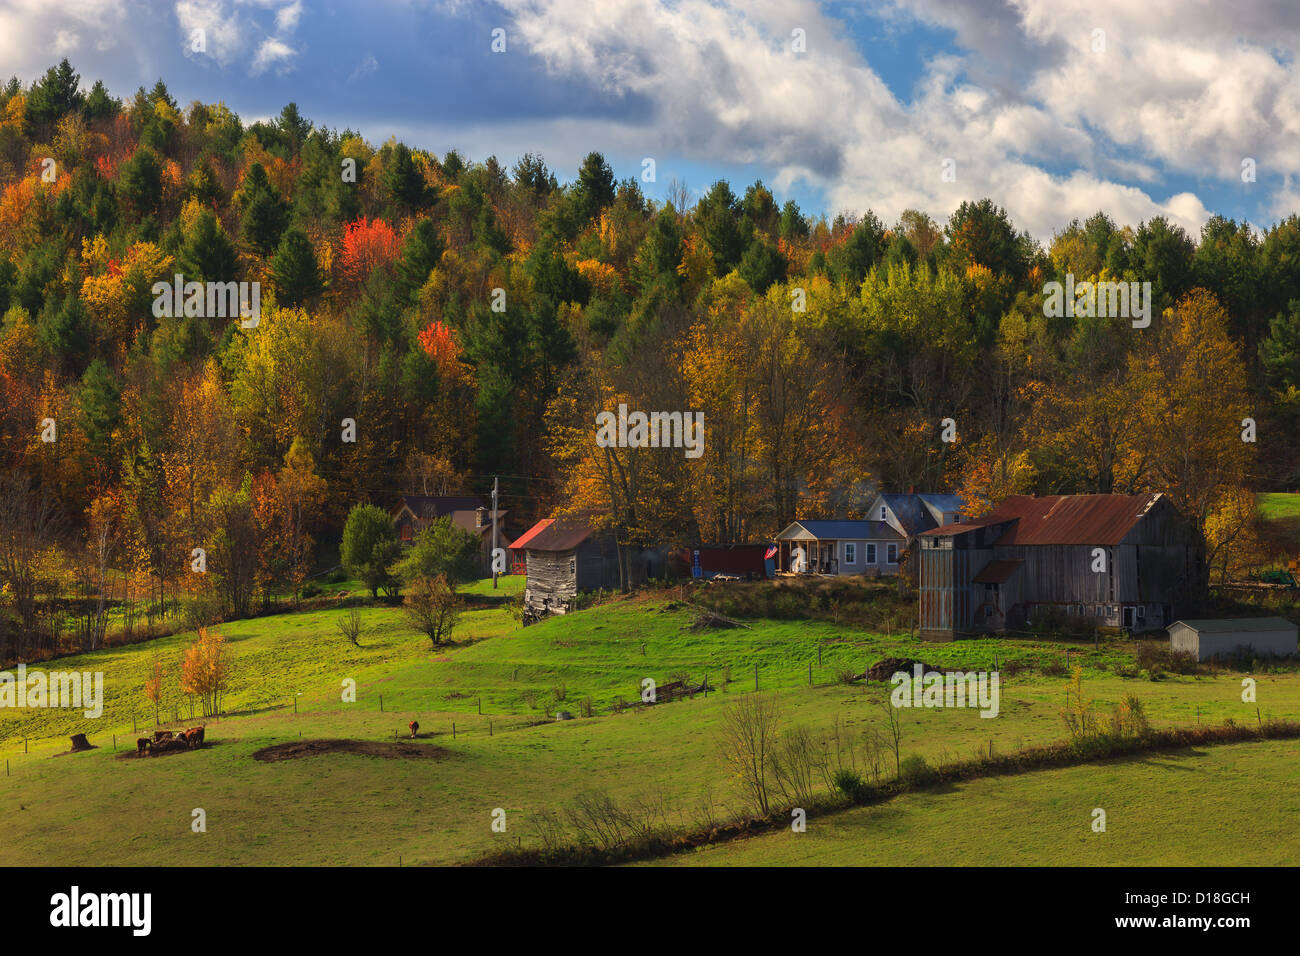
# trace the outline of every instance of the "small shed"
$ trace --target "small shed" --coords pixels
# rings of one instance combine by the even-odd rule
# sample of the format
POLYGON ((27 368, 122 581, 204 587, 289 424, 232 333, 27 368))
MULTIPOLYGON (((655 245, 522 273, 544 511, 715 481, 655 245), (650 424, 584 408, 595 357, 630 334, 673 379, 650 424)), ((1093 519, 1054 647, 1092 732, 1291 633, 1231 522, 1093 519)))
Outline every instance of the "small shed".
MULTIPOLYGON (((524 546, 526 557, 526 576, 524 596, 526 618, 538 619, 552 613, 563 614, 571 610, 578 592, 602 589, 617 589, 624 583, 621 579, 619 553, 613 534, 608 531, 597 530, 587 518, 580 516, 554 518, 549 525, 530 536, 524 546)), ((645 578, 645 559, 641 551, 625 555, 625 565, 630 579, 626 583, 630 588, 641 584, 645 578)))
POLYGON ((1279 617, 1191 620, 1179 620, 1168 627, 1171 651, 1192 653, 1199 662, 1218 657, 1231 657, 1240 654, 1256 657, 1286 657, 1297 655, 1297 625, 1279 617))
POLYGON ((769 544, 698 544, 674 553, 674 569, 680 577, 695 577, 710 579, 719 574, 730 575, 749 580, 764 580, 774 576, 776 555, 774 547, 769 544), (769 552, 773 552, 772 557, 767 557, 769 552))

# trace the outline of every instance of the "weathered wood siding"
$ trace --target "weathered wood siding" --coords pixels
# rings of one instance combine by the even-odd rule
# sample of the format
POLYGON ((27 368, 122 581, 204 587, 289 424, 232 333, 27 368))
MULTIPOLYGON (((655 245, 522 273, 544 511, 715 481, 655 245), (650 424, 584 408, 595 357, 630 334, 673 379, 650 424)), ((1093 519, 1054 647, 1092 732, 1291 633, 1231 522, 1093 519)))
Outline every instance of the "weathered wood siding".
POLYGON ((576 551, 554 552, 528 550, 526 554, 526 566, 525 607, 541 614, 566 612, 577 593, 577 573, 570 568, 576 557, 576 551))

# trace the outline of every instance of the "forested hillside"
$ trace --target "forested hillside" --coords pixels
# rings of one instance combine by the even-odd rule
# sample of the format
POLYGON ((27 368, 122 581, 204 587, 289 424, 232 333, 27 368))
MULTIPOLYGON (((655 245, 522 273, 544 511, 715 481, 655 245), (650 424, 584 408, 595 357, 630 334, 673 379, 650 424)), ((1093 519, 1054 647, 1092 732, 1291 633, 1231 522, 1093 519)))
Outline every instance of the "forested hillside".
POLYGON ((1253 492, 1293 489, 1300 471, 1300 217, 1292 215, 1263 231, 1216 217, 1195 237, 1168 222, 1116 223, 1105 212, 1062 226, 1045 249, 988 200, 884 222, 868 210, 812 217, 762 185, 712 184, 698 196, 674 182, 668 203, 647 200, 639 167, 624 180, 593 150, 572 182, 562 182, 540 156, 471 158, 317 127, 290 103, 273 122, 245 123, 223 104, 179 103, 162 82, 121 102, 64 62, 30 84, 14 78, 0 92, 0 500, 0 580, 4 581, 6 657, 38 631, 41 596, 103 594, 110 579, 153 601, 196 588, 190 550, 205 547, 216 592, 286 593, 302 586, 357 501, 388 505, 401 493, 484 493, 498 475, 512 528, 562 509, 599 509, 627 544, 764 540, 795 516, 856 516, 874 490, 957 490, 981 508, 1009 493, 1165 491, 1202 528, 1216 576, 1252 560, 1253 492), (704 413, 705 454, 597 447, 594 416, 623 402, 631 409, 704 413), (1064 279, 1151 282, 1154 321, 1144 329, 1125 317, 1045 316, 1044 285, 1064 279), (234 316, 158 315, 154 283, 184 281, 260 283, 261 319, 251 328, 234 316))

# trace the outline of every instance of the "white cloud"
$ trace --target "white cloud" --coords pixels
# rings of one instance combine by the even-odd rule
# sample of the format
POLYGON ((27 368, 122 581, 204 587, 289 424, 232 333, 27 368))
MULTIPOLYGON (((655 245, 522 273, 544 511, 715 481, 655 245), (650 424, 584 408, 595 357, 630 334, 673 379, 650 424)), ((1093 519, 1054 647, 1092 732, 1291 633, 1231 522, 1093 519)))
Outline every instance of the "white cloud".
POLYGON ((70 0, 56 5, 43 0, 5 0, 0 6, 0 63, 4 64, 5 74, 16 73, 20 76, 44 71, 51 64, 51 58, 58 58, 79 48, 84 38, 95 38, 97 47, 122 29, 126 16, 126 0, 70 0))
POLYGON ((208 55, 221 66, 227 66, 237 55, 246 50, 245 29, 233 11, 227 12, 222 0, 179 0, 174 7, 186 55, 196 60, 208 55), (204 50, 200 52, 192 51, 196 37, 201 39, 204 50))
POLYGON ((379 65, 377 59, 372 55, 368 55, 362 60, 349 76, 348 81, 350 83, 377 72, 379 65))
POLYGON ((77 32, 70 30, 58 30, 55 35, 53 51, 56 55, 62 56, 74 52, 80 45, 80 38, 77 32))
POLYGON ((258 75, 273 67, 282 73, 292 68, 292 60, 297 55, 296 51, 281 40, 273 37, 268 37, 260 44, 250 70, 251 75, 258 75))
POLYGON ((276 31, 281 34, 291 33, 298 25, 302 12, 302 5, 300 0, 295 1, 279 9, 275 17, 276 31))
POLYGON ((1071 219, 1105 208, 1119 220, 1133 223, 1162 213, 1195 233, 1209 213, 1199 197, 1160 185, 1162 170, 1225 182, 1238 180, 1242 156, 1255 156, 1263 169, 1295 169, 1300 158, 1300 93, 1293 67, 1271 51, 1294 48, 1300 13, 1287 13, 1276 31, 1270 3, 1257 4, 1248 15, 1204 4, 1134 3, 1129 0, 981 0, 897 0, 887 14, 952 28, 964 53, 937 55, 928 64, 911 102, 898 101, 871 67, 870 59, 841 39, 847 33, 811 1, 601 0, 594 10, 558 0, 502 0, 515 19, 510 32, 557 73, 583 77, 608 94, 653 104, 654 114, 642 131, 655 150, 715 164, 758 163, 776 168, 775 183, 809 182, 824 189, 832 210, 873 208, 888 221, 910 205, 945 216, 963 200, 989 195, 1041 239, 1071 219), (787 41, 793 26, 807 30, 807 54, 792 54, 787 41), (943 182, 941 161, 956 160, 957 182, 943 182), (1093 29, 1106 30, 1106 52, 1092 52, 1093 29))

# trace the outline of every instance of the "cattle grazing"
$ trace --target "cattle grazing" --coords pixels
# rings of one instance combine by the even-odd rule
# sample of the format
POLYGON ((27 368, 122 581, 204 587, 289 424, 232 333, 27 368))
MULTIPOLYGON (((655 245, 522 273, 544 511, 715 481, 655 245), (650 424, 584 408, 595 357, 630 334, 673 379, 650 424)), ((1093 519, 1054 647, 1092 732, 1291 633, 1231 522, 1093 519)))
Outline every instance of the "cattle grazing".
POLYGON ((156 730, 153 738, 156 743, 161 741, 173 739, 173 731, 156 730))
POLYGON ((189 748, 192 749, 201 748, 204 740, 204 727, 198 727, 185 730, 183 736, 189 748))
POLYGON ((148 738, 137 738, 137 756, 143 756, 148 754, 150 748, 151 742, 148 738))
POLYGON ((409 723, 410 737, 414 738, 418 735, 419 725, 417 721, 413 721, 409 723))

